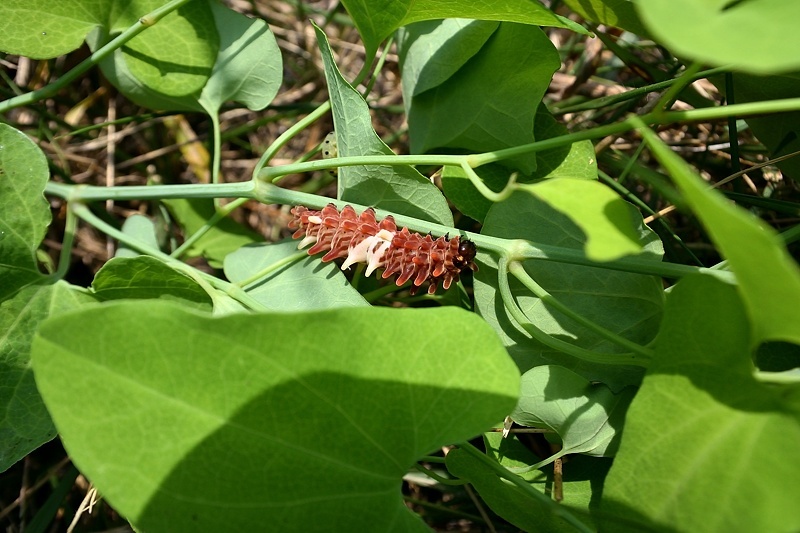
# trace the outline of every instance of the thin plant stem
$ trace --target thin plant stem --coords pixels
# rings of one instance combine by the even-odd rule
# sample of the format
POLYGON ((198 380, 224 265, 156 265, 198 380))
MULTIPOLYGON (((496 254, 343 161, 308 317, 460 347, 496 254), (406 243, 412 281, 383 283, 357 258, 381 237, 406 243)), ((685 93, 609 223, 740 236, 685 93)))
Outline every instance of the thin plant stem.
MULTIPOLYGON (((679 78, 675 78, 633 89, 620 93, 593 99, 585 102, 565 107, 561 107, 557 104, 554 105, 552 111, 557 114, 564 114, 603 108, 611 106, 631 100, 637 99, 648 94, 666 89, 676 83, 679 78)), ((729 67, 719 67, 698 72, 692 75, 690 81, 707 78, 714 75, 724 73, 729 71, 729 67)))
POLYGON ((654 113, 666 111, 673 103, 677 98, 678 94, 695 79, 696 74, 700 71, 702 64, 695 62, 688 67, 681 75, 671 81, 673 82, 665 92, 659 99, 654 108, 654 113))
POLYGON ((244 280, 235 283, 233 284, 243 288, 248 288, 248 286, 262 279, 272 273, 286 266, 294 263, 306 257, 308 257, 306 252, 302 251, 295 252, 296 253, 278 260, 244 280))
POLYGON ((525 316, 512 295, 509 284, 508 275, 508 258, 502 257, 498 266, 498 287, 505 308, 518 324, 535 340, 548 347, 580 360, 591 363, 607 365, 630 365, 646 368, 651 359, 638 353, 601 353, 592 351, 558 339, 546 333, 537 327, 525 316))
POLYGON ((92 213, 87 206, 81 203, 71 203, 69 207, 74 211, 76 215, 102 232, 131 248, 147 255, 160 259, 174 268, 188 275, 210 295, 214 294, 214 290, 219 290, 252 310, 259 311, 265 311, 264 306, 239 287, 200 271, 158 250, 154 249, 129 235, 122 232, 107 223, 92 213))
POLYGON ((53 279, 64 279, 71 264, 71 258, 78 222, 78 218, 72 210, 68 209, 66 216, 64 235, 62 246, 59 256, 59 261, 57 269, 52 275, 53 279))
POLYGON ((483 505, 480 500, 472 489, 469 484, 465 484, 464 488, 467 494, 477 509, 490 531, 490 533, 497 533, 496 529, 491 521, 491 520, 485 510, 483 505))
POLYGON ((474 523, 484 523, 480 516, 450 508, 448 507, 436 504, 423 500, 421 500, 404 495, 403 500, 414 505, 436 511, 436 512, 448 514, 467 519, 474 523))
MULTIPOLYGON (((287 144, 297 135, 330 111, 331 107, 330 101, 326 101, 306 116, 299 120, 278 137, 264 152, 254 168, 253 175, 253 179, 261 178, 266 180, 264 170, 267 165, 283 146, 287 144)), ((270 178, 275 182, 291 172, 276 174, 270 178)))
MULTIPOLYGON (((284 132, 270 145, 261 157, 254 168, 253 175, 254 180, 259 177, 276 181, 285 175, 294 172, 289 172, 266 178, 263 175, 262 171, 279 150, 298 134, 303 131, 331 110, 331 102, 328 100, 284 132)), ((355 85, 361 82, 366 76, 370 68, 369 62, 365 62, 361 70, 357 75, 353 83, 355 85)), ((330 165, 322 168, 333 168, 330 165)))
POLYGON ((176 249, 171 253, 171 257, 177 258, 181 257, 184 253, 221 220, 230 214, 230 213, 251 199, 245 197, 234 200, 230 203, 216 209, 214 214, 206 221, 207 222, 188 238, 176 249))
POLYGON ((495 203, 505 201, 516 189, 517 171, 511 174, 508 181, 502 190, 497 193, 488 188, 474 170, 464 161, 461 165, 462 170, 475 188, 480 192, 482 196, 495 203))
MULTIPOLYGON (((340 209, 349 204, 360 213, 366 206, 331 199, 312 194, 284 189, 259 180, 238 183, 110 187, 78 186, 48 181, 44 192, 72 201, 87 202, 108 200, 143 200, 185 198, 251 198, 267 204, 303 205, 319 209, 331 202, 340 209)), ((736 280, 732 273, 685 265, 669 263, 635 257, 627 257, 612 261, 596 262, 588 259, 582 251, 534 243, 519 239, 512 240, 457 230, 451 227, 377 209, 377 215, 382 218, 392 214, 399 226, 406 226, 413 230, 436 235, 459 234, 473 241, 481 250, 507 256, 510 260, 541 259, 558 262, 673 278, 679 278, 691 274, 711 272, 730 281, 736 280)))

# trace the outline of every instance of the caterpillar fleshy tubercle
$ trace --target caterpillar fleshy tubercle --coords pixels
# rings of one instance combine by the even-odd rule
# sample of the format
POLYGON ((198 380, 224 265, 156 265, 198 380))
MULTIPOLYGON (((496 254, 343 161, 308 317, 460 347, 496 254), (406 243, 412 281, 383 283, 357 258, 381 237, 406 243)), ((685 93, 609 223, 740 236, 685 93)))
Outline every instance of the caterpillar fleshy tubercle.
POLYGON ((298 248, 314 245, 307 251, 310 256, 326 251, 321 261, 327 262, 340 258, 346 259, 340 267, 344 270, 356 263, 367 263, 365 275, 370 276, 378 268, 384 268, 382 278, 397 277, 395 282, 398 287, 413 279, 410 294, 415 294, 423 283, 429 282, 428 293, 434 294, 440 284, 446 291, 465 269, 478 271, 474 261, 476 254, 475 244, 467 239, 440 237, 434 240, 431 235, 423 235, 410 231, 406 228, 398 229, 393 217, 389 216, 378 222, 374 209, 368 208, 359 216, 349 204, 340 211, 331 203, 320 211, 296 205, 291 211, 293 218, 288 227, 296 230, 292 238, 302 238, 298 248))

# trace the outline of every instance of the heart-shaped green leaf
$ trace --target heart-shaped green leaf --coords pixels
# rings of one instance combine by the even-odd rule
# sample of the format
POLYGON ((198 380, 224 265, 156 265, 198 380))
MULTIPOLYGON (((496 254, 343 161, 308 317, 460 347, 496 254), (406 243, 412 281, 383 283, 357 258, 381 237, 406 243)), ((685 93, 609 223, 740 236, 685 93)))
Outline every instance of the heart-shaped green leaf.
POLYGON ((72 459, 116 508, 144 531, 250 531, 254 529, 289 531, 354 531, 368 524, 373 531, 422 531, 425 526, 404 507, 400 491, 401 479, 415 460, 445 444, 469 438, 497 422, 515 406, 520 375, 489 327, 475 315, 455 308, 419 309, 356 308, 296 314, 238 314, 215 318, 162 302, 117 302, 55 317, 43 325, 35 342, 33 360, 37 383, 72 459))

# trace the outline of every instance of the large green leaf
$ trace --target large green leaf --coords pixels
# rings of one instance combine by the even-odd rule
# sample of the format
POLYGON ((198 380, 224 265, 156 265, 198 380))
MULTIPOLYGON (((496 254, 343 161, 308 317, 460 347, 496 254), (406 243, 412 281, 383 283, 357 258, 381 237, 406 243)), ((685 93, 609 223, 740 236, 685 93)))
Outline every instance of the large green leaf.
MULTIPOLYGON (((558 53, 541 28, 521 24, 501 23, 476 54, 470 47, 464 47, 463 56, 469 57, 457 71, 436 86, 424 91, 414 88, 403 95, 407 101, 410 143, 412 153, 423 153, 442 147, 464 151, 485 152, 533 142, 536 112, 553 74, 561 66, 558 53)), ((441 71, 439 49, 427 46, 427 36, 418 47, 412 37, 428 28, 409 28, 411 36, 405 64, 413 70, 426 70, 428 62, 441 71)), ((462 29, 441 45, 447 53, 455 54, 460 49, 462 39, 470 43, 475 39, 472 24, 462 29)), ((528 175, 536 169, 536 155, 530 154, 504 161, 528 175)), ((450 34, 449 26, 462 23, 457 21, 442 21, 442 32, 450 34)), ((485 22, 481 24, 493 27, 494 23, 485 22)))
POLYGON ((603 490, 603 510, 634 521, 631 509, 636 510, 641 522, 614 531, 640 531, 657 527, 678 531, 800 531, 800 493, 797 482, 800 477, 800 457, 796 452, 800 436, 800 386, 770 386, 754 380, 748 319, 735 288, 706 275, 682 279, 670 294, 656 348, 656 355, 638 394, 630 407, 620 448, 603 490))
MULTIPOLYGON (((653 340, 658 328, 663 300, 662 282, 657 277, 541 260, 530 260, 523 263, 526 272, 541 286, 568 307, 594 322, 637 343, 646 344, 653 340)), ((507 312, 497 290, 497 262, 490 254, 478 253, 480 270, 475 274, 475 293, 476 305, 481 315, 496 328, 523 372, 541 364, 557 364, 570 369, 590 380, 604 382, 615 390, 641 379, 642 369, 630 366, 604 365, 583 362, 534 341, 507 312)), ((580 211, 566 215, 526 191, 519 191, 503 202, 495 204, 487 216, 482 233, 512 239, 523 238, 535 243, 579 250, 585 250, 587 233, 572 220, 580 211)), ((510 288, 522 310, 533 324, 546 333, 588 349, 603 353, 620 353, 622 349, 554 309, 550 308, 515 279, 510 278, 510 288)), ((635 228, 644 251, 639 257, 659 262, 662 252, 661 242, 641 221, 641 215, 631 206, 627 206, 630 224, 635 228)), ((595 198, 590 194, 585 198, 590 205, 595 198)), ((563 180, 547 180, 543 185, 563 180)))
MULTIPOLYGON (((219 39, 209 2, 200 0, 187 3, 144 32, 129 41, 116 56, 118 61, 123 61, 131 74, 145 86, 159 94, 177 98, 198 94, 209 79, 219 48, 219 39)), ((139 20, 141 16, 163 5, 163 0, 138 0, 130 3, 117 3, 110 29, 111 36, 126 29, 139 20)))
POLYGON ((800 3, 786 0, 752 0, 742 1, 720 0, 644 0, 635 4, 644 23, 656 39, 676 53, 704 63, 715 65, 731 65, 739 70, 765 74, 798 69, 800 65, 800 57, 796 52, 800 44, 800 34, 796 30, 796 22, 800 17, 800 3))
POLYGON ((458 18, 514 22, 538 26, 549 26, 569 28, 582 33, 588 33, 581 26, 565 18, 554 14, 539 3, 528 0, 496 0, 490 3, 484 2, 468 2, 449 0, 381 0, 366 2, 359 2, 355 0, 342 0, 359 31, 367 49, 367 57, 372 57, 381 42, 399 28, 414 22, 452 18, 458 18))
POLYGON ((54 437, 56 432, 47 410, 37 390, 30 362, 31 341, 40 323, 52 314, 74 308, 92 299, 79 293, 63 282, 52 284, 42 282, 25 287, 11 298, 0 303, 0 473, 33 450, 54 437))
POLYGON ((515 405, 520 375, 493 332, 474 314, 452 308, 424 309, 355 308, 309 313, 231 315, 216 319, 163 302, 116 302, 56 317, 43 325, 34 344, 33 361, 37 382, 72 460, 116 509, 143 531, 354 531, 368 524, 373 531, 423 531, 426 527, 405 508, 400 493, 401 478, 416 459, 445 444, 469 438, 500 420, 515 405))
POLYGON ((581 453, 594 456, 612 457, 617 451, 626 411, 636 392, 635 387, 627 387, 617 394, 601 383, 591 383, 586 379, 563 367, 552 365, 543 365, 530 370, 523 375, 519 403, 510 416, 513 420, 521 425, 546 428, 555 432, 561 440, 562 448, 553 458, 568 454, 581 453))
POLYGON ((245 287, 247 293, 269 310, 278 311, 316 310, 340 307, 363 306, 368 305, 365 299, 354 289, 334 262, 322 263, 318 257, 305 257, 293 263, 283 265, 255 279, 251 279, 272 265, 278 264, 299 253, 305 255, 305 251, 297 251, 297 241, 292 240, 288 242, 245 246, 227 256, 224 263, 224 271, 228 280, 235 283, 251 280, 245 287))
MULTIPOLYGON (((234 100, 255 110, 264 108, 276 94, 282 75, 280 52, 273 36, 264 21, 248 18, 212 0, 196 0, 171 13, 117 50, 101 62, 101 67, 108 78, 129 98, 142 105, 157 109, 207 111, 214 115, 225 101, 234 100)), ((57 2, 9 0, 0 4, 0 18, 11 22, 0 36, 0 50, 38 58, 54 57, 77 49, 85 38, 95 51, 138 21, 144 15, 163 5, 163 0, 146 0, 105 2, 70 0, 57 2)))
MULTIPOLYGON (((452 214, 442 194, 432 183, 413 168, 405 166, 350 166, 339 169, 338 197, 343 200, 384 209, 388 211, 435 222, 448 226, 453 226, 452 214)), ((368 106, 361 96, 342 76, 335 63, 325 34, 315 26, 319 46, 324 64, 333 114, 339 156, 394 155, 392 151, 378 136, 373 129, 368 106)))
POLYGON ((756 344, 766 341, 784 341, 800 344, 800 270, 773 229, 747 212, 729 203, 720 193, 713 190, 681 159, 673 152, 647 127, 641 131, 654 153, 669 172, 684 196, 687 203, 702 222, 714 242, 727 260, 730 269, 734 272, 753 327, 752 341, 756 344))
POLYGON ((0 35, 0 50, 37 59, 45 59, 59 56, 77 49, 91 30, 105 22, 112 2, 88 2, 84 0, 63 0, 56 2, 45 0, 4 0, 0 5, 0 20, 4 20, 4 27, 0 35))

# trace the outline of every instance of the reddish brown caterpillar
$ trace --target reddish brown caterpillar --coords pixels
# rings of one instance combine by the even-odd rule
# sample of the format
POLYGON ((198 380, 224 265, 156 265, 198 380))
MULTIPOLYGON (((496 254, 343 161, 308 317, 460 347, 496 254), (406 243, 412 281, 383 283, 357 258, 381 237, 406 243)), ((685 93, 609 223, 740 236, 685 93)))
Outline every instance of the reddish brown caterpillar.
POLYGON ((440 283, 444 289, 448 289, 454 281, 458 281, 461 273, 467 269, 478 271, 474 261, 476 250, 474 242, 456 236, 452 238, 440 237, 434 240, 431 236, 411 232, 406 228, 398 229, 392 216, 388 216, 378 223, 374 210, 370 207, 359 216, 351 206, 347 205, 340 212, 332 203, 319 211, 296 205, 291 211, 294 217, 289 224, 289 229, 296 229, 293 238, 303 237, 298 249, 314 243, 308 251, 309 256, 326 251, 321 261, 328 262, 338 258, 346 258, 341 268, 345 269, 357 262, 367 263, 366 276, 379 268, 385 269, 381 277, 385 279, 395 275, 398 287, 413 279, 410 291, 414 295, 423 283, 429 281, 428 294, 434 294, 440 283))

